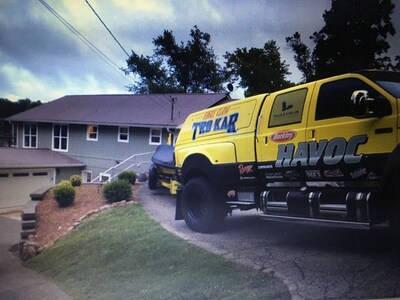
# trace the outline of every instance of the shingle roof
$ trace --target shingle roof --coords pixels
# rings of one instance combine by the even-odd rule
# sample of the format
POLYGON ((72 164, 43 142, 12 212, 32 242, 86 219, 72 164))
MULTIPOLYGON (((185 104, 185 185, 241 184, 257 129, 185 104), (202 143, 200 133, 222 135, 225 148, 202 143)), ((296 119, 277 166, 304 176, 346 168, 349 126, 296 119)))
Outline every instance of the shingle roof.
POLYGON ((137 95, 130 94, 124 95, 87 95, 65 96, 61 98, 7 118, 7 120, 14 121, 83 124, 134 126, 148 126, 161 127, 166 126, 175 127, 182 123, 190 113, 213 106, 226 99, 229 98, 226 93, 216 93, 214 94, 159 94, 137 95), (171 99, 176 99, 174 106, 174 117, 171 122, 171 99))
POLYGON ((85 167, 85 164, 75 159, 69 157, 60 153, 46 149, 32 149, 14 148, 0 147, 0 169, 23 168, 43 168, 68 167, 85 167))

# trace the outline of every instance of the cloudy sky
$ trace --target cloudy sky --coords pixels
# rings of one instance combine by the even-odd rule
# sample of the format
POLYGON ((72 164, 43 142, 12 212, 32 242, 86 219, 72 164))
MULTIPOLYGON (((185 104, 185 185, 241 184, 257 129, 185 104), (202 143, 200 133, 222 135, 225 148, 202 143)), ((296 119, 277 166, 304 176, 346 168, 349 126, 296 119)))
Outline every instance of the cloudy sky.
MULTIPOLYGON (((102 25, 85 0, 0 0, 0 98, 15 100, 27 98, 47 102, 65 95, 127 93, 126 86, 133 82, 132 75, 125 75, 119 68, 125 68, 127 56, 117 43, 102 25), (64 24, 52 14, 51 10, 64 20, 64 24), (98 49, 104 54, 99 54, 93 47, 98 49), (92 49, 88 47, 87 43, 92 44, 92 49), (65 21, 73 27, 67 27, 65 21), (86 38, 86 44, 80 40, 86 38)), ((304 42, 309 42, 308 37, 323 26, 322 13, 330 8, 330 0, 124 0, 87 0, 109 28, 129 54, 133 49, 137 54, 151 55, 154 49, 152 39, 163 33, 163 29, 172 30, 178 42, 182 41, 186 43, 189 38, 190 29, 196 24, 201 31, 211 34, 211 43, 221 65, 224 61, 222 56, 226 51, 232 52, 238 48, 263 47, 264 43, 271 39, 275 40, 280 48, 282 59, 289 63, 292 74, 289 79, 295 82, 299 82, 301 77, 293 60, 293 53, 286 47, 285 38, 297 31, 301 32, 304 42)), ((394 0, 396 8, 392 17, 397 33, 389 41, 392 46, 391 55, 400 54, 400 0, 394 0)))

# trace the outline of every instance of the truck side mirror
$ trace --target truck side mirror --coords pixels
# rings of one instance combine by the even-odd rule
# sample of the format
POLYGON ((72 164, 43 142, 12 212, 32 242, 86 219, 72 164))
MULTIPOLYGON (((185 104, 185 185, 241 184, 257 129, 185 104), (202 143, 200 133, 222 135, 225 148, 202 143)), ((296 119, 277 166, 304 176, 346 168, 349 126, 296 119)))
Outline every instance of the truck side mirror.
POLYGON ((351 100, 354 116, 359 118, 376 116, 373 108, 373 104, 375 100, 374 98, 370 98, 367 90, 358 90, 354 91, 351 97, 351 100))

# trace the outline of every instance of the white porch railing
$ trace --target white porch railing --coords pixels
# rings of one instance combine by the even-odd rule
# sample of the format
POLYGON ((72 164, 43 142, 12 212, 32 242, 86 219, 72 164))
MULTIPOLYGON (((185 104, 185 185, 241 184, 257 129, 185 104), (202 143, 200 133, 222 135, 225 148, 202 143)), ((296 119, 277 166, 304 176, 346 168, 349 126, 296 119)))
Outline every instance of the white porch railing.
POLYGON ((142 160, 144 161, 136 161, 132 162, 132 160, 148 155, 152 154, 155 152, 153 150, 152 152, 148 152, 137 154, 135 154, 120 162, 101 173, 91 181, 91 183, 100 182, 108 182, 110 181, 121 173, 134 167, 134 166, 138 166, 143 163, 150 163, 150 161, 142 160), (114 173, 105 181, 102 181, 101 178, 104 174, 109 174, 110 172, 114 173), (126 167, 122 165, 124 165, 129 165, 126 167), (117 172, 114 171, 117 170, 117 172))

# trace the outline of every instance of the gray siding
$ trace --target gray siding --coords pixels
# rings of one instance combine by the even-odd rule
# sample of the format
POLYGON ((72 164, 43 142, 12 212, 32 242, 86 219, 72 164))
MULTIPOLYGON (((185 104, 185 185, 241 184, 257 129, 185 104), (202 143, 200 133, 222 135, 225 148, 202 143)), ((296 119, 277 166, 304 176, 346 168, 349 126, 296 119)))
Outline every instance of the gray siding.
POLYGON ((69 180, 72 175, 77 175, 81 176, 81 175, 83 168, 57 168, 56 171, 56 184, 57 184, 62 180, 69 180))
MULTIPOLYGON (((158 145, 149 145, 150 128, 129 127, 129 142, 118 142, 118 126, 98 126, 98 137, 97 141, 86 140, 87 125, 69 124, 68 152, 60 151, 62 153, 78 160, 86 164, 86 169, 92 171, 92 177, 93 179, 109 168, 123 161, 132 155, 150 152, 154 152, 158 145)), ((47 123, 38 123, 38 148, 52 148, 52 132, 53 124, 47 123)), ((132 160, 130 164, 138 163, 131 169, 139 173, 148 171, 152 154, 138 157, 132 160)), ((21 122, 18 127, 18 147, 23 147, 23 125, 21 122)), ((168 132, 163 129, 162 138, 162 143, 166 144, 168 140, 168 132)), ((64 178, 74 174, 81 174, 81 169, 70 173, 61 176, 64 178)), ((123 169, 129 166, 129 164, 125 164, 123 169)), ((110 172, 113 177, 115 172, 110 172)))

